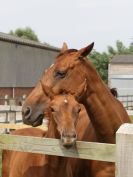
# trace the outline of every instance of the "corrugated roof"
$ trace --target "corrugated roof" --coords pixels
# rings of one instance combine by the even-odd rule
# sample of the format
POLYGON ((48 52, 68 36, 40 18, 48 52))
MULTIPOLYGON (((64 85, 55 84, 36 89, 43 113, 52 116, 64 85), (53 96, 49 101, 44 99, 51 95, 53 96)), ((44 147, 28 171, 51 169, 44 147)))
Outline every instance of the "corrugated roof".
POLYGON ((127 54, 125 55, 118 55, 114 56, 114 57, 110 62, 110 63, 114 64, 112 63, 117 64, 133 64, 133 54, 127 54))
POLYGON ((1 41, 5 41, 18 44, 25 45, 33 47, 45 49, 49 50, 58 51, 56 52, 60 51, 60 49, 56 47, 50 45, 46 43, 42 43, 33 41, 31 40, 25 39, 15 36, 7 34, 0 32, 0 39, 1 41))
POLYGON ((0 40, 0 87, 34 87, 39 79, 40 79, 42 74, 44 70, 48 68, 54 61, 59 52, 58 52, 54 50, 50 50, 34 47, 32 47, 24 45, 16 45, 15 43, 5 42, 4 42, 0 40))

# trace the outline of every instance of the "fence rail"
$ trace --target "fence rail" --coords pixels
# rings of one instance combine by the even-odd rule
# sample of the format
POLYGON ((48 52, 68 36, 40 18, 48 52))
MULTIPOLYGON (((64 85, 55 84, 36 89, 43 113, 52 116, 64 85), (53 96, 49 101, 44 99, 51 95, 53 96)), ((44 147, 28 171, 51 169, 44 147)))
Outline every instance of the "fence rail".
POLYGON ((0 97, 0 104, 7 105, 21 105, 21 107, 24 102, 26 98, 26 95, 24 95, 21 97, 17 97, 13 98, 8 96, 9 95, 5 95, 5 97, 0 97))
POLYGON ((31 137, 27 136, 9 135, 4 134, 0 135, 0 148, 3 149, 14 150, 18 151, 27 152, 37 153, 61 156, 66 157, 73 157, 85 159, 98 160, 111 162, 115 162, 116 164, 116 177, 132 177, 133 175, 132 169, 133 165, 133 124, 123 124, 119 129, 116 134, 116 145, 114 144, 93 143, 89 142, 85 142, 77 141, 76 144, 76 148, 66 149, 65 148, 61 146, 60 140, 47 138, 31 137))
POLYGON ((126 109, 133 109, 133 95, 119 95, 118 98, 123 104, 126 109))
POLYGON ((14 150, 24 152, 29 152, 33 153, 46 154, 60 156, 71 157, 83 159, 89 159, 105 161, 109 161, 114 162, 115 160, 115 145, 111 144, 93 143, 87 142, 83 142, 77 141, 76 144, 76 148, 67 149, 60 145, 60 140, 56 139, 45 138, 31 137, 22 136, 12 135, 4 135, 4 134, 0 136, 0 148, 3 149, 14 150))
POLYGON ((21 115, 22 110, 22 106, 8 105, 0 105, 0 123, 18 123, 22 122, 22 113, 21 115))
MULTIPOLYGON (((0 123, 0 129, 15 129, 13 130, 25 128, 29 128, 32 127, 24 124, 12 124, 4 123, 0 123)), ((39 128, 45 131, 47 131, 47 125, 43 124, 45 125, 38 126, 37 128, 39 128)))

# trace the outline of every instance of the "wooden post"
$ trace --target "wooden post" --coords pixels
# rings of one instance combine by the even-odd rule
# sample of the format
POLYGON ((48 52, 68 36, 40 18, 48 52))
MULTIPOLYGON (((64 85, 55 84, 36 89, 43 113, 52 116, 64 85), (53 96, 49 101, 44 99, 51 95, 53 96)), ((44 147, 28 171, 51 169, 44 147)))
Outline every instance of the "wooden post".
POLYGON ((8 105, 8 99, 9 99, 7 94, 6 96, 5 94, 5 101, 4 105, 8 105))
POLYGON ((26 99, 27 95, 25 93, 22 97, 22 105, 23 105, 26 99))
POLYGON ((132 177, 133 175, 133 124, 129 124, 125 123, 127 124, 123 124, 118 130, 116 134, 116 175, 114 176, 119 177, 132 177))
POLYGON ((15 111, 11 111, 9 115, 9 123, 16 123, 16 112, 15 111))

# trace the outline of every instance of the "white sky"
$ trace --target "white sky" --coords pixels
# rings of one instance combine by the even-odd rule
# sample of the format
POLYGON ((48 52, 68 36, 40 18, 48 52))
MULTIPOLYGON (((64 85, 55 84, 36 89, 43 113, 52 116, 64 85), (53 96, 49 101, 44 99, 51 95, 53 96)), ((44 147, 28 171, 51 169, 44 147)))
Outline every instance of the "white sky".
POLYGON ((107 49, 107 45, 111 45, 114 46, 116 40, 121 40, 127 47, 133 40, 133 0, 0 0, 0 32, 8 33, 10 30, 14 30, 19 27, 23 28, 27 26, 31 27, 35 32, 38 36, 41 42, 46 42, 58 47, 61 47, 63 42, 66 41, 69 47, 78 49, 86 46, 91 42, 95 41, 95 49, 99 51, 104 51, 107 49))

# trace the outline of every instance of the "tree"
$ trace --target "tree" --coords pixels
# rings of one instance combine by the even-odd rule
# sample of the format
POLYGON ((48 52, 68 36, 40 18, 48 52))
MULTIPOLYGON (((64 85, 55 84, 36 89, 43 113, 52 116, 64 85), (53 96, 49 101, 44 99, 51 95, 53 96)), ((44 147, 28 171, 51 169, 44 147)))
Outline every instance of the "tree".
POLYGON ((133 54, 133 43, 130 44, 129 47, 125 47, 123 43, 121 41, 117 40, 116 42, 116 46, 114 49, 112 46, 108 46, 107 49, 107 54, 106 52, 100 53, 96 51, 94 51, 89 55, 89 59, 95 66, 101 77, 106 84, 108 80, 108 64, 110 60, 115 56, 113 55, 126 54, 133 54))
POLYGON ((25 39, 29 39, 35 41, 39 41, 38 37, 37 36, 33 30, 29 27, 25 27, 27 28, 18 28, 14 31, 11 30, 9 33, 9 34, 20 37, 25 39))
POLYGON ((132 48, 133 50, 133 47, 132 42, 128 48, 124 46, 124 45, 121 41, 117 40, 116 43, 116 49, 112 48, 114 47, 108 46, 108 54, 109 54, 111 58, 115 55, 118 54, 131 54, 133 52, 132 48))
POLYGON ((103 81, 104 79, 105 83, 107 83, 108 75, 108 65, 109 59, 108 54, 104 52, 102 53, 96 52, 98 51, 93 51, 89 56, 89 60, 95 65, 96 69, 99 73, 103 81))

